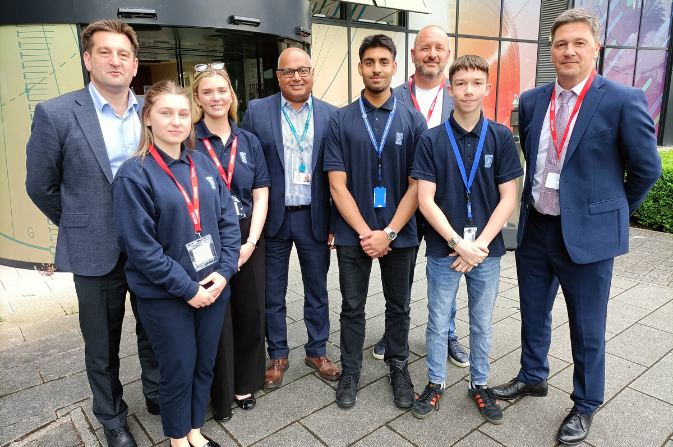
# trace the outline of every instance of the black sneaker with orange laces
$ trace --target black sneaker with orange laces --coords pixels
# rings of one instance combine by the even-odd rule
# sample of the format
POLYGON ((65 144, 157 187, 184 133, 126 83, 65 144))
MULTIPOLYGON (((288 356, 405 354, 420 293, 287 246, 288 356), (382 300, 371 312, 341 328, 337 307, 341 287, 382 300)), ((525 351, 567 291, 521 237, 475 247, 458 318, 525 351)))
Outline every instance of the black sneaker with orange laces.
POLYGON ((479 410, 486 421, 495 424, 501 424, 504 419, 502 409, 496 397, 486 385, 476 385, 476 388, 468 388, 469 396, 474 399, 478 406, 479 410))
POLYGON ((412 409, 412 413, 414 417, 422 419, 429 417, 433 411, 439 411, 439 401, 444 391, 444 389, 441 384, 436 384, 432 382, 429 382, 422 393, 416 396, 412 409))

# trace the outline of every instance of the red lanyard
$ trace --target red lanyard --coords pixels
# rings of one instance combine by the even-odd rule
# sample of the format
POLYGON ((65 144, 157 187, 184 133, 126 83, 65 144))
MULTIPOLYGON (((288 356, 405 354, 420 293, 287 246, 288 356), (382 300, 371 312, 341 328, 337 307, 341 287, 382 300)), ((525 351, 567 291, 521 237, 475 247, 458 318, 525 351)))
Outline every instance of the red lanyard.
POLYGON ((228 170, 228 175, 225 175, 223 168, 208 139, 204 139, 203 141, 209 153, 229 191, 231 188, 231 183, 236 159, 237 145, 237 135, 236 135, 232 144, 229 163, 228 170))
POLYGON ((557 135, 555 123, 555 118, 556 94, 555 89, 552 89, 551 103, 550 108, 550 125, 552 137, 557 151, 558 160, 560 160, 561 153, 570 129, 570 124, 577 113, 583 100, 595 77, 597 71, 593 70, 591 74, 584 86, 570 115, 560 146, 557 141, 557 135))
MULTIPOLYGON (((443 79, 439 89, 435 98, 431 104, 429 109, 427 118, 426 119, 426 123, 429 123, 437 101, 438 95, 444 90, 446 79, 443 75, 443 79)), ((414 95, 412 86, 413 84, 413 80, 415 75, 411 75, 409 79, 409 89, 413 103, 415 107, 418 111, 422 113, 419 105, 414 95)))
POLYGON ((150 145, 149 151, 157 163, 175 182, 180 191, 184 197, 191 217, 193 221, 195 232, 200 236, 201 228, 199 210, 199 198, 198 183, 195 166, 190 156, 186 155, 191 165, 191 179, 193 198, 193 205, 186 191, 178 182, 154 147, 150 145))

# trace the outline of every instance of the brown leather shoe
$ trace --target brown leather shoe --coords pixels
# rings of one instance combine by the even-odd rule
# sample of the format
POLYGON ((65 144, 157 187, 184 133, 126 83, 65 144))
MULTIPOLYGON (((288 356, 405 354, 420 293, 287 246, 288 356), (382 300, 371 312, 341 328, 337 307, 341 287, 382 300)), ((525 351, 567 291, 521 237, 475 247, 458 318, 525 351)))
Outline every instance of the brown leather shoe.
POLYGON ((269 367, 266 372, 265 376, 265 380, 264 389, 274 389, 281 385, 283 377, 283 372, 287 370, 289 366, 289 362, 288 357, 284 357, 280 358, 272 359, 271 358, 269 367))
POLYGON ((340 376, 340 372, 334 363, 329 360, 325 354, 324 356, 315 358, 309 357, 307 355, 305 361, 306 365, 314 369, 319 373, 321 377, 327 380, 334 381, 339 380, 340 376))

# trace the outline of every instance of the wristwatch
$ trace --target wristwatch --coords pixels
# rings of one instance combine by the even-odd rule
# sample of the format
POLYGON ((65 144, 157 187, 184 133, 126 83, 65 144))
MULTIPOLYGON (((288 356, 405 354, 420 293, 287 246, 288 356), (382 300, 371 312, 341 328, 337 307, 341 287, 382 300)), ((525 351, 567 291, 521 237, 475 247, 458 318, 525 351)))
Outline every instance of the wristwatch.
POLYGON ((388 238, 390 241, 394 241, 396 239, 397 235, 397 233, 393 230, 387 227, 382 230, 387 234, 388 238))
POLYGON ((256 247, 257 247, 259 240, 251 237, 247 239, 247 243, 248 242, 252 244, 256 247))
POLYGON ((455 249, 455 248, 462 239, 459 235, 456 234, 455 236, 448 240, 448 245, 451 249, 455 249))

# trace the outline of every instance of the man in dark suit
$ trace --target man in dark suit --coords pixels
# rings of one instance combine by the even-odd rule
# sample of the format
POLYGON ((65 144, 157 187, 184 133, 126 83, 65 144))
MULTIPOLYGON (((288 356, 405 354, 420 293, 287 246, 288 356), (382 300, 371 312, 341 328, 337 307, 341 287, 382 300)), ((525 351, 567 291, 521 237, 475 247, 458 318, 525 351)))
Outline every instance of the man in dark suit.
MULTIPOLYGON (((135 33, 131 27, 119 21, 104 20, 92 23, 82 33, 83 56, 91 81, 84 89, 66 94, 37 105, 27 148, 27 193, 35 204, 59 229, 55 262, 59 269, 72 272, 79 303, 80 326, 85 342, 85 359, 88 378, 93 395, 93 412, 103 426, 108 445, 112 447, 131 447, 136 445, 127 425, 128 408, 122 397, 123 389, 119 377, 119 349, 128 288, 124 270, 126 258, 117 245, 110 188, 116 171, 122 162, 137 150, 141 130, 140 113, 142 106, 128 86, 136 73, 138 44, 135 33)), ((146 333, 137 316, 135 296, 132 292, 130 298, 135 318, 144 393, 149 413, 159 414, 158 390, 159 368, 146 333)))
MULTIPOLYGON (((393 96, 403 103, 415 108, 422 113, 429 128, 435 127, 447 121, 454 107, 454 101, 448 93, 448 80, 444 73, 450 54, 449 42, 447 34, 441 27, 434 25, 429 25, 420 30, 415 39, 414 46, 411 50, 411 58, 415 66, 415 72, 408 81, 400 85, 393 90, 393 96)), ((455 321, 456 307, 455 304, 450 317, 448 341, 448 353, 450 361, 458 367, 469 367, 469 356, 459 342, 455 330, 455 321)), ((417 210, 416 215, 418 238, 419 244, 425 233, 426 218, 417 210)), ((386 345, 386 338, 385 334, 373 349, 373 356, 378 359, 383 359, 386 345)))
POLYGON ((290 253, 294 243, 299 258, 304 286, 304 318, 308 334, 305 363, 327 380, 339 380, 339 370, 326 356, 326 343, 329 333, 329 315, 327 285, 327 276, 330 260, 330 248, 333 236, 328 237, 331 211, 329 186, 327 175, 323 170, 323 135, 331 115, 336 108, 312 96, 314 70, 308 54, 298 48, 289 48, 281 54, 276 72, 281 92, 270 97, 250 102, 241 127, 253 133, 261 142, 272 184, 269 196, 269 205, 264 231, 266 246, 266 332, 270 365, 266 373, 265 389, 277 388, 282 382, 283 372, 289 367, 285 302, 288 279, 290 253))
POLYGON ((551 339, 551 312, 560 283, 568 311, 574 367, 573 407, 559 429, 558 440, 567 444, 577 444, 587 438, 594 413, 603 402, 605 379, 605 334, 607 309, 614 257, 628 252, 629 216, 641 203, 660 175, 661 163, 656 147, 653 122, 648 113, 647 100, 643 90, 621 85, 595 74, 594 67, 599 49, 600 22, 597 17, 583 9, 571 9, 561 14, 551 27, 551 59, 557 73, 557 81, 521 94, 519 110, 521 145, 525 155, 527 173, 522 199, 516 256, 522 323, 522 345, 521 368, 517 378, 492 390, 501 399, 513 399, 523 395, 546 396, 549 367, 547 357, 551 339))

